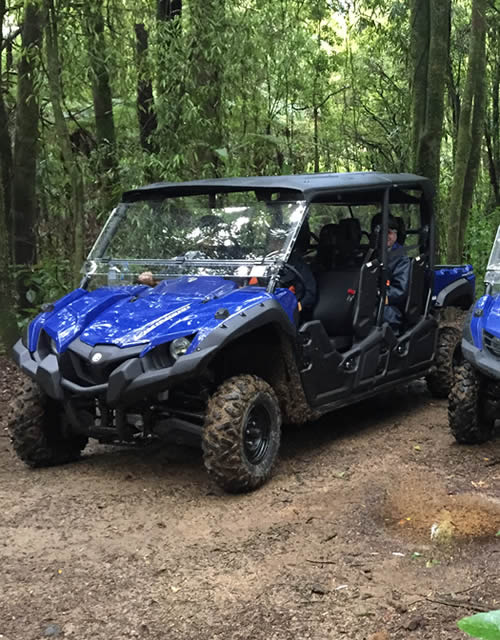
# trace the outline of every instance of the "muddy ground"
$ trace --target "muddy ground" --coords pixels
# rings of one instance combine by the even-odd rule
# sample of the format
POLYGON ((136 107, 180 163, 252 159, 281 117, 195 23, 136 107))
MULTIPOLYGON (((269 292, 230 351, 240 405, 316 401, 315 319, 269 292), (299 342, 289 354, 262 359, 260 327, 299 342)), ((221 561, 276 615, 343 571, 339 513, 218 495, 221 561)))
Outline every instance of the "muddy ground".
MULTIPOLYGON (((272 481, 252 495, 226 496, 207 479, 199 452, 172 448, 137 450, 90 445, 79 464, 43 470, 31 471, 13 456, 5 430, 0 426, 0 639, 19 640, 60 637, 78 640, 165 639, 212 639, 453 640, 467 637, 456 628, 456 619, 480 610, 500 608, 500 485, 500 439, 480 447, 456 446, 447 430, 445 401, 433 401, 419 382, 382 402, 373 402, 326 416, 318 422, 285 432, 281 458, 272 481), (437 522, 452 541, 431 542, 431 526, 437 522)), ((6 403, 17 390, 14 368, 1 359, 0 414, 4 419, 6 403)))

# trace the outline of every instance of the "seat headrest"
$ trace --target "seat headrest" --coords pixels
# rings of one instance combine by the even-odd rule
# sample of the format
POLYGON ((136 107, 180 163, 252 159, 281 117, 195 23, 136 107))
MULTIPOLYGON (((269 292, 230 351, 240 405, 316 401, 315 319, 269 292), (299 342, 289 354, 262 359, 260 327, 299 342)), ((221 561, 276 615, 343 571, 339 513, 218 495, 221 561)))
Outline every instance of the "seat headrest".
POLYGON ((319 233, 319 245, 323 247, 330 247, 338 245, 339 224, 330 223, 324 225, 321 229, 319 233))
POLYGON ((361 225, 359 219, 355 218, 347 218, 339 221, 339 225, 341 234, 352 246, 356 247, 360 245, 362 234, 361 225))

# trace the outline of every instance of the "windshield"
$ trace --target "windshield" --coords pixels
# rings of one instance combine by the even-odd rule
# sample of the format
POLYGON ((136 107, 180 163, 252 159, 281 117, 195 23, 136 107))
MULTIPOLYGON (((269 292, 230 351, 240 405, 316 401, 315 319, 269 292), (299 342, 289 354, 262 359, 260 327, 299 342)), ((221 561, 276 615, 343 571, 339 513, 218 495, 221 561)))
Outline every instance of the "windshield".
MULTIPOLYGON (((114 210, 91 252, 82 271, 99 275, 137 274, 146 269, 158 276, 194 274, 241 276, 253 275, 252 267, 256 265, 272 265, 278 259, 287 259, 294 239, 305 213, 305 203, 301 201, 244 202, 250 196, 246 193, 193 196, 144 200, 122 204, 114 210)), ((266 269, 261 268, 259 275, 264 276, 266 269)))
POLYGON ((495 238, 488 263, 485 279, 486 282, 491 284, 496 285, 500 284, 500 225, 497 230, 496 238, 495 238))

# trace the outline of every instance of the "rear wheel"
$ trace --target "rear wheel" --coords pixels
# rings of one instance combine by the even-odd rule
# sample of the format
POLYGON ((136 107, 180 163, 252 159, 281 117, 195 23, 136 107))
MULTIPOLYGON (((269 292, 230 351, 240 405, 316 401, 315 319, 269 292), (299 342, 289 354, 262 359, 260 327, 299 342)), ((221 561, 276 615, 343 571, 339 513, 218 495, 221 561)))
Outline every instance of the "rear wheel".
POLYGON ((495 417, 488 394, 488 380, 473 368, 469 362, 465 361, 455 368, 455 381, 449 396, 448 414, 450 429, 457 442, 464 444, 474 444, 483 443, 492 437, 495 417))
POLYGON ((461 331, 454 327, 445 326, 439 330, 438 341, 434 367, 431 373, 428 374, 426 378, 428 388, 434 398, 447 398, 453 385, 454 377, 454 357, 457 347, 460 343, 461 339, 461 331))
POLYGON ((218 485, 232 493, 250 491, 262 485, 270 476, 277 457, 280 444, 281 426, 281 415, 277 398, 271 386, 262 379, 252 375, 239 375, 225 381, 214 394, 208 404, 202 442, 204 462, 208 472, 218 485))
POLYGON ((39 467, 56 465, 71 462, 78 459, 88 440, 86 436, 71 433, 65 422, 64 412, 59 404, 42 393, 38 386, 30 379, 25 379, 21 389, 11 406, 9 414, 8 426, 14 451, 25 464, 32 467, 39 467))

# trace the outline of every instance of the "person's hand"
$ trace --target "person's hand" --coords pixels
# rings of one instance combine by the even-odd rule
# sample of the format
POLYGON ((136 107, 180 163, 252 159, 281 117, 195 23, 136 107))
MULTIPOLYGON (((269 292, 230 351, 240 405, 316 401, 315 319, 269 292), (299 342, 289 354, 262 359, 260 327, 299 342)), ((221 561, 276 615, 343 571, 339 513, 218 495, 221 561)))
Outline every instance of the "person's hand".
POLYGON ((138 280, 139 284, 142 284, 154 287, 156 283, 153 276, 152 272, 149 271, 141 273, 138 277, 138 280))

